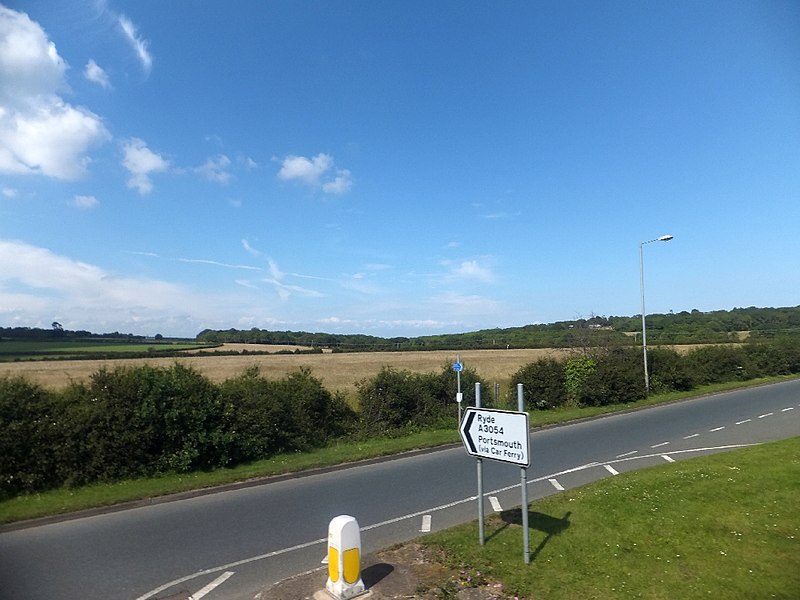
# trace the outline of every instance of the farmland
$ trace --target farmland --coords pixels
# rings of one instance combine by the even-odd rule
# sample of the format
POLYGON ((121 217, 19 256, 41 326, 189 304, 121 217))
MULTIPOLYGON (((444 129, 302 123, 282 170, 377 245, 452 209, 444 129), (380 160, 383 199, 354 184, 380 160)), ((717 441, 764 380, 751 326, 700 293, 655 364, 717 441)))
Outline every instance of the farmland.
MULTIPOLYGON (((237 354, 217 356, 207 352, 198 352, 190 356, 160 357, 129 359, 26 361, 0 363, 0 377, 21 375, 49 389, 61 389, 73 382, 86 381, 94 373, 103 368, 113 369, 119 366, 141 366, 168 367, 177 362, 195 369, 216 383, 237 376, 250 367, 256 366, 267 378, 277 378, 306 367, 331 391, 340 391, 349 396, 354 393, 357 381, 376 375, 384 366, 421 373, 436 372, 455 361, 456 353, 449 351, 387 352, 295 354, 291 353, 251 354, 250 351, 271 352, 295 349, 287 346, 267 346, 259 344, 225 344, 217 350, 241 352, 237 354)), ((489 384, 499 383, 505 391, 512 375, 522 366, 545 356, 564 356, 570 351, 559 349, 510 349, 506 350, 466 350, 459 353, 466 368, 473 369, 489 384)))

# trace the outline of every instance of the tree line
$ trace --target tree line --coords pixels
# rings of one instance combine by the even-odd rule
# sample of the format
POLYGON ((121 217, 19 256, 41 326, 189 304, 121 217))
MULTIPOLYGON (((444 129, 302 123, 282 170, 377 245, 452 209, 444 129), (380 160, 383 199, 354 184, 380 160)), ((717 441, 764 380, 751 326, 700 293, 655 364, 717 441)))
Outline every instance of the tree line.
MULTIPOLYGON (((198 342, 222 343, 286 344, 328 348, 334 351, 403 351, 453 349, 552 348, 601 347, 610 345, 633 346, 641 343, 641 315, 631 317, 597 316, 547 324, 532 324, 519 327, 490 329, 472 332, 414 337, 397 337, 387 338, 365 335, 318 333, 299 331, 273 331, 254 328, 247 330, 204 330, 195 337, 198 342)), ((678 313, 648 314, 646 318, 648 341, 652 344, 689 344, 739 342, 743 333, 759 338, 771 338, 785 336, 800 336, 800 306, 781 308, 758 308, 754 307, 705 312, 695 309, 678 313)))

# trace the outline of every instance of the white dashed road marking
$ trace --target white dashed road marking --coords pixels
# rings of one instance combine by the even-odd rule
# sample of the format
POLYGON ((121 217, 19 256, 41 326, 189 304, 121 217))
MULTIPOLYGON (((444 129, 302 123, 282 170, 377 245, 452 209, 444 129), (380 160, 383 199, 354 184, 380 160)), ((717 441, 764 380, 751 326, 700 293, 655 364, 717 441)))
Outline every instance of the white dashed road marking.
POLYGON ((633 451, 632 451, 618 455, 614 458, 621 458, 632 455, 637 453, 639 452, 635 450, 633 451))
POLYGON ((669 441, 665 441, 651 446, 651 448, 656 448, 664 446, 670 444, 670 442, 669 441))
POLYGON ((788 407, 783 409, 782 408, 781 412, 785 412, 789 411, 794 410, 794 407, 788 407))
POLYGON ((751 419, 744 419, 746 420, 739 421, 734 424, 739 425, 750 422, 753 420, 751 419))
POLYGON ((617 475, 620 473, 616 470, 611 466, 607 464, 603 467, 612 475, 617 475))
POLYGON ((683 438, 685 440, 690 439, 696 437, 700 436, 699 435, 698 433, 693 433, 695 434, 688 435, 683 438))
POLYGON ((758 416, 758 419, 762 419, 766 417, 772 416, 774 414, 773 412, 769 412, 758 416))
POLYGON ((432 519, 431 515, 422 515, 422 524, 420 530, 420 532, 426 533, 431 531, 431 525, 432 519))
POLYGON ((710 432, 714 432, 719 431, 725 429, 725 426, 721 426, 719 427, 713 428, 708 431, 710 432))
POLYGON ((232 576, 235 573, 231 571, 226 571, 221 575, 213 581, 194 594, 190 596, 187 600, 199 600, 208 594, 232 576))
POLYGON ((553 486, 556 490, 560 491, 564 491, 564 487, 555 479, 553 478, 548 479, 548 480, 553 486))
POLYGON ((667 455, 662 455, 662 458, 666 461, 672 463, 676 462, 675 461, 671 456, 667 455))

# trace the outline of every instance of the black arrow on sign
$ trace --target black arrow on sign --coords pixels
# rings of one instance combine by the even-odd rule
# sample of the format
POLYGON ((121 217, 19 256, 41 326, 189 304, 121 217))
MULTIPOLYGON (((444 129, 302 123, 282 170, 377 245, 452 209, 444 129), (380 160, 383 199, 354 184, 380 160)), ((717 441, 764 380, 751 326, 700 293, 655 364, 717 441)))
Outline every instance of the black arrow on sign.
POLYGON ((470 428, 476 414, 477 413, 473 411, 469 411, 466 417, 466 421, 465 425, 462 430, 464 431, 465 435, 464 437, 472 453, 477 453, 477 450, 474 444, 470 434, 470 428))

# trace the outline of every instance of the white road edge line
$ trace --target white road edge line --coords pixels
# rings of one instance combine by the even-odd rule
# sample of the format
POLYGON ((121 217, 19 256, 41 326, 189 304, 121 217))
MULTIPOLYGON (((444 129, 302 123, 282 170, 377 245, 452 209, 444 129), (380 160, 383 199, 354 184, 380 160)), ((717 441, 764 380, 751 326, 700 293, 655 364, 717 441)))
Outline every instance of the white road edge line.
POLYGON ((235 573, 231 571, 226 571, 221 575, 213 581, 194 594, 190 596, 187 600, 199 600, 208 594, 219 586, 232 576, 235 573))
POLYGON ((500 513, 503 510, 498 498, 495 496, 490 496, 489 499, 491 505, 494 512, 500 513))
POLYGON ((605 464, 604 467, 611 475, 617 475, 620 473, 616 470, 611 466, 607 464, 605 464))
POLYGON ((432 521, 432 517, 430 514, 422 515, 422 522, 421 527, 419 531, 423 533, 427 533, 431 531, 432 521))
POLYGON ((555 479, 553 478, 548 479, 548 480, 555 489, 559 491, 564 491, 565 488, 555 479))

